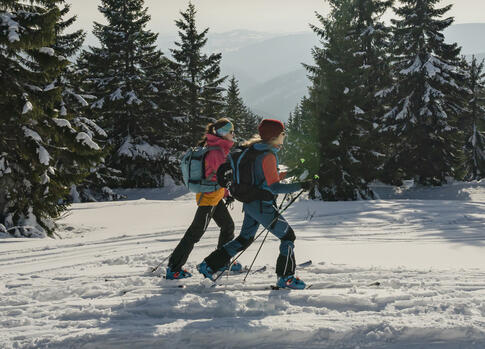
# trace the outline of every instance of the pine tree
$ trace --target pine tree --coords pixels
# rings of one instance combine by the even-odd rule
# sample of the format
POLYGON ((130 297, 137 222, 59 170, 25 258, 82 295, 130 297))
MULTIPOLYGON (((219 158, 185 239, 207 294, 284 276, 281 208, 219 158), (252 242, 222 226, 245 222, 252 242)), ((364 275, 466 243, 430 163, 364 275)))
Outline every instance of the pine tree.
POLYGON ((243 99, 241 98, 237 79, 233 76, 230 80, 226 95, 225 107, 223 111, 225 115, 232 120, 235 126, 237 138, 240 141, 244 141, 250 139, 255 134, 257 134, 257 129, 261 119, 248 108, 244 103, 243 99))
POLYGON ((401 7, 393 9, 400 18, 393 20, 394 50, 393 72, 396 80, 394 86, 390 87, 388 100, 391 110, 384 115, 386 125, 384 129, 393 139, 391 158, 386 165, 386 171, 390 173, 401 173, 406 178, 414 179, 418 183, 425 185, 440 185, 446 182, 447 176, 460 178, 459 168, 462 157, 463 136, 457 125, 460 114, 464 112, 463 104, 467 95, 464 85, 464 75, 460 67, 460 48, 455 44, 445 44, 443 30, 452 24, 453 18, 441 18, 450 10, 451 5, 440 8, 435 8, 439 0, 402 0, 401 7))
MULTIPOLYGON (((63 69, 56 82, 57 86, 61 89, 61 99, 58 107, 60 116, 67 120, 73 125, 87 134, 100 146, 105 140, 106 136, 105 131, 89 118, 87 111, 88 104, 87 100, 90 96, 85 94, 81 87, 82 80, 82 76, 77 70, 76 66, 72 62, 76 54, 80 51, 85 38, 85 33, 81 30, 66 34, 66 30, 76 21, 76 16, 69 16, 70 9, 70 5, 63 4, 60 15, 55 27, 56 33, 56 40, 52 47, 58 55, 68 58, 70 63, 63 69)), ((70 153, 60 152, 58 166, 62 166, 65 171, 71 178, 72 183, 70 190, 69 201, 90 201, 91 190, 86 187, 86 183, 90 183, 93 176, 99 176, 104 172, 99 170, 103 167, 101 152, 98 158, 91 161, 85 162, 81 161, 70 153), (94 171, 95 167, 98 171, 94 171)))
POLYGON ((195 18, 196 10, 193 4, 189 3, 187 10, 179 14, 183 17, 176 21, 180 41, 174 43, 178 47, 171 50, 173 58, 172 67, 180 81, 180 89, 177 101, 180 107, 180 116, 187 118, 186 126, 183 130, 184 144, 193 145, 194 139, 198 139, 203 132, 206 124, 218 118, 223 116, 224 100, 222 84, 227 77, 220 77, 220 62, 222 58, 222 54, 203 54, 202 50, 207 42, 208 27, 201 32, 197 31, 195 18))
POLYGON ((62 88, 60 79, 69 61, 56 50, 57 26, 62 15, 59 9, 60 0, 31 1, 27 4, 14 1, 0 0, 0 108, 2 112, 0 116, 1 127, 0 132, 0 228, 6 227, 8 231, 16 236, 42 236, 53 233, 56 226, 54 221, 67 206, 59 201, 68 197, 70 185, 81 178, 71 172, 71 165, 64 166, 66 158, 74 159, 79 164, 78 168, 81 173, 85 172, 84 164, 96 162, 99 157, 99 147, 87 133, 79 129, 69 121, 69 115, 58 109, 62 104, 62 88))
POLYGON ((87 73, 85 89, 97 98, 90 106, 98 121, 108 134, 108 145, 109 153, 106 159, 106 166, 119 170, 124 180, 123 186, 135 187, 162 186, 166 168, 166 158, 172 156, 167 149, 164 124, 165 112, 160 97, 165 91, 159 89, 160 81, 165 64, 162 54, 156 47, 157 35, 145 29, 150 18, 142 0, 102 0, 99 10, 106 17, 107 25, 95 23, 94 33, 101 43, 101 47, 90 47, 90 51, 83 51, 79 61, 79 67, 87 73))
POLYGON ((471 93, 471 98, 468 102, 467 112, 463 118, 465 122, 461 125, 464 130, 466 142, 465 147, 465 180, 478 180, 485 177, 485 82, 484 61, 478 62, 475 56, 473 56, 468 72, 467 86, 471 93))
POLYGON ((306 66, 310 73, 313 85, 310 89, 310 97, 307 106, 314 115, 314 125, 318 130, 318 144, 320 189, 321 197, 326 200, 350 200, 374 198, 374 194, 367 184, 377 176, 375 169, 382 158, 375 135, 377 112, 375 91, 390 78, 386 75, 387 63, 382 56, 385 45, 381 48, 375 45, 384 45, 387 35, 384 25, 378 21, 378 17, 384 12, 389 4, 384 1, 330 0, 331 12, 328 18, 317 15, 322 27, 311 26, 321 40, 323 47, 318 47, 313 50, 316 66, 306 66))
POLYGON ((385 97, 386 93, 385 88, 393 83, 389 57, 391 33, 389 28, 381 19, 382 15, 391 7, 393 1, 385 0, 354 0, 354 18, 348 38, 357 43, 357 51, 353 53, 358 62, 359 75, 354 78, 359 82, 357 93, 357 104, 361 109, 361 113, 357 117, 362 124, 362 133, 361 153, 362 163, 360 174, 366 182, 370 182, 382 176, 382 172, 385 160, 386 144, 380 132, 380 127, 382 123, 382 116, 386 110, 385 97))

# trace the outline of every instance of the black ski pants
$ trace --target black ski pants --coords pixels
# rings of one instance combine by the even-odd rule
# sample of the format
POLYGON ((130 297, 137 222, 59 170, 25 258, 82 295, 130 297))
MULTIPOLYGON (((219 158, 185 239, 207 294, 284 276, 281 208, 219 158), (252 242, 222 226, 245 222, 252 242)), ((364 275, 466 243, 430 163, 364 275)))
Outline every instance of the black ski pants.
POLYGON ((192 223, 170 257, 168 265, 172 271, 179 271, 186 262, 195 244, 201 239, 207 228, 212 217, 220 229, 220 233, 218 243, 218 249, 234 238, 234 223, 223 200, 220 200, 217 206, 199 206, 192 223))

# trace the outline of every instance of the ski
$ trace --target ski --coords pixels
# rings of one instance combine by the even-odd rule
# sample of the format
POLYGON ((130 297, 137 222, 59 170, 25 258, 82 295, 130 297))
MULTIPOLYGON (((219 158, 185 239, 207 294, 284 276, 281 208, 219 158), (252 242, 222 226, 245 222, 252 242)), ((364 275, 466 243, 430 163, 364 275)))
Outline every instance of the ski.
POLYGON ((374 282, 369 284, 361 285, 342 285, 334 284, 336 285, 329 284, 331 285, 320 286, 312 284, 307 285, 304 289, 281 288, 275 285, 270 285, 265 287, 265 290, 298 290, 296 291, 312 289, 318 290, 335 288, 348 287, 376 287, 381 286, 381 284, 378 280, 374 282))
POLYGON ((159 287, 154 288, 146 287, 136 287, 126 288, 120 291, 118 295, 123 296, 129 293, 149 292, 149 294, 162 294, 168 292, 177 292, 177 291, 201 294, 215 292, 237 291, 240 292, 256 292, 279 291, 300 291, 309 290, 314 291, 329 289, 343 289, 355 287, 365 288, 368 287, 370 288, 382 286, 380 281, 375 281, 371 283, 358 283, 360 284, 344 283, 340 284, 334 283, 315 283, 307 285, 304 289, 300 290, 288 288, 280 288, 274 284, 270 285, 261 283, 246 285, 248 284, 216 284, 212 286, 201 284, 195 284, 191 283, 187 284, 181 284, 175 281, 173 283, 169 282, 165 282, 159 287))
POLYGON ((266 289, 273 290, 295 290, 299 291, 309 289, 314 285, 310 284, 303 289, 297 289, 285 288, 281 288, 275 285, 270 285, 270 287, 266 289))
POLYGON ((257 269, 251 272, 251 275, 259 273, 261 273, 267 270, 267 267, 265 266, 262 267, 257 269))
POLYGON ((310 260, 307 261, 297 265, 298 268, 304 268, 312 265, 312 261, 310 260))

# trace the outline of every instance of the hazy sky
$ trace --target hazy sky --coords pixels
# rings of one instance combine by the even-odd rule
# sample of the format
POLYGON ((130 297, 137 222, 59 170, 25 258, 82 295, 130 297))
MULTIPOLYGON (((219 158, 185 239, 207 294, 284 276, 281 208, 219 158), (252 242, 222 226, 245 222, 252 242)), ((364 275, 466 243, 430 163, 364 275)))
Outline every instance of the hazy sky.
MULTIPOLYGON (((309 30, 308 23, 315 23, 315 10, 325 15, 329 7, 324 0, 192 0, 198 11, 197 19, 199 28, 211 27, 211 32, 219 33, 239 29, 281 33, 297 32, 309 30)), ((164 35, 176 34, 174 20, 179 17, 179 11, 186 8, 189 0, 146 0, 145 3, 152 17, 149 29, 164 35)), ((449 15, 455 16, 455 23, 485 23, 485 0, 442 0, 442 4, 455 4, 449 15)), ((68 0, 72 5, 71 12, 78 15, 78 20, 73 28, 83 28, 87 33, 91 31, 93 20, 103 22, 103 18, 97 9, 100 0, 68 0)))

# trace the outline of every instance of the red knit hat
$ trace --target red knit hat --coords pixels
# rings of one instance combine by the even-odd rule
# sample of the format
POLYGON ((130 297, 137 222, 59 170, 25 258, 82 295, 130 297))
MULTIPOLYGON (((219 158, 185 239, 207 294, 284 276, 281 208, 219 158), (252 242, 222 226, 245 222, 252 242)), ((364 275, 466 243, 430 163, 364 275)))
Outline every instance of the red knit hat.
POLYGON ((285 130, 284 125, 281 121, 272 119, 263 119, 258 128, 259 135, 260 135, 263 141, 268 141, 273 138, 278 136, 285 130))

